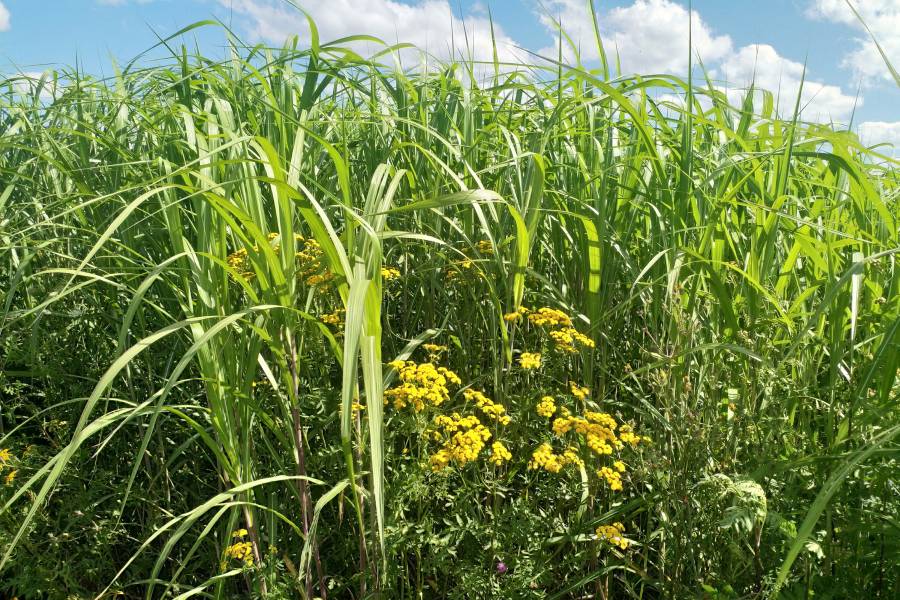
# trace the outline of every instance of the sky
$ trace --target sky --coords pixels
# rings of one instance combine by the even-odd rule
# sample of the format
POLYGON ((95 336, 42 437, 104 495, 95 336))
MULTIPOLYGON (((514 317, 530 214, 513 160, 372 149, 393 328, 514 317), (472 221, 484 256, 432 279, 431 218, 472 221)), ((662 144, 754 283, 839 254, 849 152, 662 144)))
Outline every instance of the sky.
MULTIPOLYGON (((779 91, 779 107, 790 114, 803 77, 803 118, 818 121, 853 122, 866 143, 889 142, 900 148, 900 91, 866 31, 843 0, 693 0, 690 13, 687 0, 595 0, 596 13, 607 54, 618 56, 623 72, 686 74, 688 62, 688 27, 692 29, 692 51, 719 85, 736 95, 753 78, 759 86, 779 91)), ((112 73, 113 60, 122 63, 189 24, 206 19, 221 19, 246 41, 279 45, 294 34, 307 41, 310 35, 303 16, 285 0, 0 0, 0 74, 33 73, 76 63, 99 75, 112 73)), ((560 21, 587 64, 596 64, 597 53, 587 0, 294 0, 315 19, 322 41, 357 34, 372 34, 387 42, 411 42, 443 59, 467 45, 475 59, 491 60, 490 21, 492 17, 501 60, 516 61, 530 52, 556 57, 557 51, 556 21, 560 21)), ((900 0, 851 0, 894 65, 900 70, 900 0)), ((221 28, 207 27, 191 31, 185 41, 212 56, 223 51, 224 37, 221 28)))

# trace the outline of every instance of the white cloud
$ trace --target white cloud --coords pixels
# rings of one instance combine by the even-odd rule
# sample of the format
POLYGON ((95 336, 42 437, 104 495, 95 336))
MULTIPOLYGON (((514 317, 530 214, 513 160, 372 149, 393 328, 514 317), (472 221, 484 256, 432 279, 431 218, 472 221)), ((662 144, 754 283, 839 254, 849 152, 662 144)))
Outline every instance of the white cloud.
MULTIPOLYGON (((626 72, 652 73, 656 72, 685 73, 688 63, 688 31, 690 22, 694 60, 698 54, 704 62, 711 63, 719 60, 731 52, 732 42, 728 35, 715 35, 696 10, 692 11, 689 19, 687 10, 681 5, 670 0, 637 0, 630 5, 616 8, 599 16, 600 30, 606 52, 612 63, 617 54, 626 72)), ((598 57, 590 12, 584 0, 551 0, 543 4, 546 10, 539 19, 555 37, 554 20, 559 21, 563 29, 579 47, 583 59, 594 59, 598 57)), ((540 52, 545 55, 555 56, 556 47, 548 47, 540 52)))
POLYGON ((10 12, 1 1, 0 4, 0 31, 6 31, 10 29, 10 12))
MULTIPOLYGON (((601 36, 611 61, 618 52, 624 73, 669 73, 684 75, 688 67, 688 44, 689 22, 694 58, 698 56, 713 75, 728 81, 728 95, 734 103, 742 96, 741 88, 747 86, 755 77, 756 87, 780 93, 778 109, 783 114, 792 114, 803 71, 803 65, 780 56, 773 47, 766 45, 748 45, 735 50, 730 36, 717 34, 696 10, 689 13, 683 5, 672 0, 635 0, 629 4, 598 14, 601 36)), ((545 0, 540 20, 551 34, 556 35, 555 21, 561 22, 563 29, 579 47, 582 59, 590 60, 598 58, 590 11, 585 0, 545 0)), ((847 120, 857 99, 844 93, 840 87, 812 80, 807 75, 802 94, 803 118, 816 121, 847 120)), ((555 46, 542 49, 541 54, 550 57, 557 55, 555 46)), ((900 3, 900 0, 874 0, 880 2, 900 3)))
MULTIPOLYGON (((323 42, 351 35, 366 34, 375 36, 389 44, 407 42, 439 58, 471 56, 477 61, 492 61, 493 53, 489 20, 480 9, 461 18, 454 15, 447 0, 424 0, 410 4, 392 0, 331 0, 327 2, 308 2, 303 6, 313 19, 323 42)), ((220 4, 248 20, 250 33, 254 38, 279 43, 294 35, 309 40, 308 26, 302 14, 284 3, 271 0, 219 0, 220 4)), ((516 51, 516 43, 494 22, 494 32, 500 61, 514 62, 520 53, 516 51)), ((353 44, 356 50, 380 51, 380 46, 372 44, 353 44)), ((407 52, 403 54, 404 60, 413 57, 412 53, 407 52)))
POLYGON ((33 95, 40 84, 40 99, 44 101, 52 100, 57 94, 57 83, 52 72, 28 71, 24 71, 6 76, 0 75, 0 80, 4 85, 11 85, 15 93, 23 95, 33 95))
POLYGON ((892 155, 900 157, 900 121, 896 122, 887 122, 869 121, 860 124, 858 130, 861 142, 867 145, 872 145, 882 143, 892 144, 894 148, 878 148, 883 154, 892 155))
MULTIPOLYGON (((770 91, 776 94, 778 111, 784 116, 792 116, 804 71, 803 64, 784 58, 771 46, 763 44, 745 46, 728 56, 715 71, 717 78, 727 81, 729 96, 734 103, 753 80, 755 87, 770 91)), ((800 105, 803 119, 813 121, 846 121, 853 110, 855 104, 862 105, 862 98, 858 102, 855 96, 844 94, 840 87, 811 80, 808 72, 803 85, 800 105)))
MULTIPOLYGON (((812 0, 806 12, 810 16, 844 24, 856 29, 860 34, 855 39, 855 48, 844 57, 843 65, 853 69, 856 75, 869 85, 881 79, 892 80, 891 75, 876 46, 865 29, 847 5, 845 0, 812 0)), ((900 0, 854 0, 854 6, 882 47, 890 61, 896 68, 900 68, 900 0)))

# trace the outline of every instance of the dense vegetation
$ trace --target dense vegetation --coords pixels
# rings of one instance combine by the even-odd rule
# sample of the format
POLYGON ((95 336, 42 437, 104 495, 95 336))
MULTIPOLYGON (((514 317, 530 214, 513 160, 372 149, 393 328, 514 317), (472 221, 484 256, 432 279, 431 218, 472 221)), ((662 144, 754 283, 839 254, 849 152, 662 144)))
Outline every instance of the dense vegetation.
POLYGON ((21 598, 127 597, 410 598, 775 598, 897 598, 900 539, 898 465, 900 334, 900 180, 896 162, 843 128, 804 122, 801 114, 777 115, 771 92, 749 89, 737 107, 711 82, 663 76, 614 76, 602 65, 433 63, 427 71, 396 69, 391 48, 365 60, 351 50, 354 39, 321 45, 314 37, 311 47, 234 48, 222 62, 178 50, 162 63, 132 62, 104 81, 70 69, 35 81, 7 80, 0 95, 0 464, 1 592, 21 598))

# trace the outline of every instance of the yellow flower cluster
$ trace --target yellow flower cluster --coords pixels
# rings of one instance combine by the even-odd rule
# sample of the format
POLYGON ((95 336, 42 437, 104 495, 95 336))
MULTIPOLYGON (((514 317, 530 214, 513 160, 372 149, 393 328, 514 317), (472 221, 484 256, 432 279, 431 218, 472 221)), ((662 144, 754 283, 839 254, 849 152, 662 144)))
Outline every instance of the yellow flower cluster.
POLYGON ((431 354, 440 354, 447 351, 448 347, 444 345, 440 345, 431 343, 423 344, 423 348, 431 354))
POLYGON ((452 371, 443 367, 436 367, 432 362, 418 364, 412 361, 405 361, 397 360, 388 364, 398 371, 400 385, 384 391, 385 403, 392 398, 394 408, 399 410, 410 404, 417 413, 423 411, 426 405, 438 406, 450 398, 448 384, 460 385, 462 380, 452 371))
POLYGON ((584 461, 578 453, 578 448, 575 446, 569 446, 564 452, 562 456, 565 464, 575 464, 579 466, 584 466, 584 461))
POLYGON ((572 429, 584 438, 587 445, 594 453, 601 455, 608 455, 612 453, 614 448, 618 450, 622 448, 623 444, 617 437, 615 432, 617 425, 615 419, 608 414, 588 411, 584 417, 558 417, 553 421, 552 428, 556 435, 563 436, 572 429))
POLYGON ((549 443, 542 443, 532 454, 532 459, 528 465, 529 470, 542 469, 552 473, 558 473, 564 465, 563 457, 554 453, 552 447, 549 443))
POLYGON ((242 248, 230 254, 226 259, 227 264, 233 269, 239 273, 239 275, 245 279, 249 280, 256 276, 249 266, 248 255, 246 248, 242 248))
POLYGON ((400 278, 401 274, 399 270, 395 268, 391 267, 382 267, 381 270, 382 279, 386 281, 391 281, 400 278))
POLYGON ((627 539, 623 537, 624 531, 625 529, 623 524, 619 522, 616 522, 611 525, 601 525, 596 529, 596 533, 599 539, 619 548, 623 550, 627 548, 629 544, 627 539))
POLYGON ((504 314, 503 319, 508 322, 514 322, 519 320, 530 311, 525 306, 520 306, 517 311, 512 312, 504 314))
POLYGON ((319 318, 322 322, 329 325, 336 326, 343 324, 343 316, 342 316, 345 311, 342 309, 338 309, 333 312, 329 314, 323 315, 319 318))
POLYGON ((644 437, 634 434, 630 425, 625 424, 620 428, 619 437, 622 442, 631 444, 632 446, 636 446, 642 441, 649 442, 651 438, 644 436, 644 437))
POLYGON ((551 418, 556 411, 556 406, 554 400, 551 396, 544 396, 538 404, 536 410, 539 415, 546 418, 551 418))
POLYGON ((332 281, 334 277, 333 273, 322 264, 321 258, 323 253, 319 244, 315 239, 304 239, 298 235, 298 240, 303 242, 303 249, 295 254, 298 262, 298 268, 297 275, 303 280, 306 285, 313 286, 325 286, 332 281))
POLYGON ((494 253, 493 244, 488 240, 481 240, 476 244, 476 248, 479 253, 489 255, 494 253))
POLYGON ((464 271, 468 271, 474 269, 474 263, 470 258, 457 261, 453 261, 450 266, 446 268, 446 278, 452 280, 461 276, 464 271))
POLYGON ((495 403, 482 392, 474 389, 469 389, 462 392, 467 401, 474 402, 478 409, 487 416, 493 420, 504 426, 510 424, 511 418, 506 413, 505 407, 499 404, 495 403))
POLYGON ((577 385, 575 382, 570 382, 570 390, 573 395, 580 400, 584 400, 588 398, 590 394, 590 390, 589 388, 577 385))
POLYGON ((550 331, 548 335, 553 339, 557 350, 569 353, 576 353, 578 350, 577 346, 591 348, 595 347, 595 343, 589 338, 572 327, 566 327, 561 329, 550 331))
MULTIPOLYGON (((306 239, 297 233, 295 240, 302 246, 301 250, 295 253, 297 264, 297 276, 304 281, 307 285, 314 286, 326 284, 333 279, 333 273, 323 266, 321 259, 322 251, 316 239, 306 239)), ((247 248, 241 248, 228 255, 225 262, 243 278, 249 280, 256 276, 251 267, 247 248)), ((268 233, 267 238, 270 242, 279 237, 278 233, 268 233)), ((277 244, 272 248, 275 253, 279 252, 281 246, 277 244)), ((259 253, 259 246, 254 246, 253 251, 259 253)))
POLYGON ((432 436, 437 440, 447 438, 439 450, 430 457, 431 469, 436 472, 443 470, 451 461, 460 466, 476 460, 484 446, 491 436, 490 431, 482 425, 479 419, 474 416, 461 417, 457 412, 451 416, 439 415, 434 419, 435 429, 432 436))
MULTIPOLYGON (((11 461, 13 457, 11 452, 8 448, 0 449, 0 471, 11 461)), ((4 478, 5 485, 12 485, 17 475, 18 471, 17 469, 13 469, 8 472, 4 478)))
POLYGON ((519 360, 520 366, 525 369, 531 370, 540 368, 541 364, 541 357, 540 353, 534 353, 524 352, 520 355, 519 360))
POLYGON ((243 561, 248 566, 252 566, 254 562, 252 548, 252 543, 248 541, 241 541, 248 533, 246 529, 240 529, 233 532, 232 535, 237 541, 225 549, 224 554, 225 558, 231 558, 243 561))
POLYGON ((621 491, 623 487, 620 473, 607 466, 602 466, 597 472, 597 476, 602 479, 604 479, 612 491, 621 491))
POLYGON ((556 326, 571 327, 572 323, 571 318, 561 311, 547 307, 543 307, 529 314, 528 317, 529 321, 535 325, 544 327, 545 326, 555 327, 556 326))
POLYGON ((492 445, 492 450, 490 458, 490 461, 497 466, 501 466, 503 463, 512 459, 512 455, 501 441, 495 441, 492 445))
POLYGON ((529 470, 543 469, 552 473, 558 473, 566 466, 572 464, 583 466, 584 462, 579 455, 577 447, 573 446, 569 446, 562 454, 556 454, 549 443, 542 443, 532 454, 532 458, 528 465, 529 470))

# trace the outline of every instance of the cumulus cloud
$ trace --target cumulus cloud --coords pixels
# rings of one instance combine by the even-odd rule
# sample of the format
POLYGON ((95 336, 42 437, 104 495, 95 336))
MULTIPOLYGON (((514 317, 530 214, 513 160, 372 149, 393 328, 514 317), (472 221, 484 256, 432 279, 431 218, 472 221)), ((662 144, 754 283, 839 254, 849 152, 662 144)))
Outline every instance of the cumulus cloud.
MULTIPOLYGON (((773 92, 778 100, 777 108, 782 115, 792 115, 800 85, 804 77, 804 65, 783 57, 770 45, 757 44, 745 46, 725 58, 715 71, 716 76, 727 83, 729 97, 735 103, 752 81, 756 87, 773 92)), ((807 72, 801 96, 802 118, 813 121, 846 121, 856 105, 862 105, 862 100, 844 93, 840 87, 811 80, 807 72)))
MULTIPOLYGON (((871 84, 881 79, 892 80, 891 75, 871 37, 847 5, 845 0, 812 0, 807 9, 807 14, 812 17, 844 24, 857 30, 859 34, 855 39, 855 48, 845 56, 843 62, 844 66, 851 68, 864 83, 871 84)), ((855 0, 854 6, 882 47, 891 63, 900 69, 900 0, 855 0)))
POLYGON ((894 146, 891 148, 878 148, 883 154, 892 155, 900 157, 900 121, 892 122, 868 121, 860 124, 858 130, 861 143, 868 145, 872 145, 885 143, 894 146))
POLYGON ((10 29, 10 15, 9 11, 1 1, 0 4, 0 31, 6 31, 10 29))
MULTIPOLYGON (((489 18, 477 6, 475 11, 461 17, 454 15, 448 0, 424 0, 413 3, 405 3, 393 0, 330 0, 326 2, 313 2, 301 3, 315 22, 322 42, 363 33, 377 37, 387 43, 410 43, 432 55, 442 58, 471 56, 477 61, 492 61, 493 51, 489 18)), ((307 21, 300 12, 282 2, 274 0, 219 0, 220 4, 246 19, 252 37, 279 44, 294 34, 309 40, 307 21)), ((495 22, 494 31, 499 61, 515 62, 521 53, 516 51, 516 43, 495 22)), ((367 49, 376 50, 381 48, 370 44, 367 49)))
POLYGON ((18 94, 25 95, 32 95, 40 88, 39 98, 43 101, 49 101, 56 97, 58 91, 57 86, 57 82, 52 72, 28 71, 23 72, 15 73, 4 76, 0 73, 0 81, 4 87, 8 85, 12 87, 13 91, 18 94))
MULTIPOLYGON (((608 56, 618 55, 625 73, 668 73, 684 75, 688 67, 688 32, 690 22, 693 55, 700 58, 713 75, 723 80, 730 98, 736 103, 751 80, 755 81, 757 87, 779 93, 778 109, 783 114, 792 114, 803 73, 803 65, 781 56, 772 46, 757 44, 734 48, 730 36, 716 33, 696 10, 690 12, 681 4, 672 0, 635 0, 629 4, 598 14, 601 34, 608 56)), ((557 22, 577 45, 583 59, 589 60, 598 58, 590 12, 585 0, 544 0, 540 20, 551 34, 556 35, 557 22)), ((803 118, 817 121, 846 120, 857 101, 854 95, 845 94, 840 87, 813 80, 807 73, 802 96, 803 118)), ((555 56, 557 51, 554 47, 547 47, 540 52, 546 56, 555 56)), ((878 2, 900 2, 900 0, 874 0, 878 2)), ((573 58, 570 52, 565 58, 573 58)))
MULTIPOLYGON (((616 8, 602 15, 599 20, 601 34, 607 54, 613 59, 617 54, 625 71, 647 73, 659 72, 685 73, 688 63, 688 37, 689 21, 692 31, 692 52, 708 64, 721 59, 731 51, 732 41, 728 35, 715 35, 696 10, 689 13, 682 5, 670 0, 637 0, 630 5, 616 8)), ((544 9, 539 17, 550 33, 556 34, 555 22, 561 23, 563 31, 578 45, 583 59, 594 59, 598 57, 590 11, 583 0, 550 0, 542 4, 544 9)), ((554 56, 557 52, 553 46, 541 50, 543 55, 554 56)), ((566 58, 572 59, 571 52, 566 58)))

